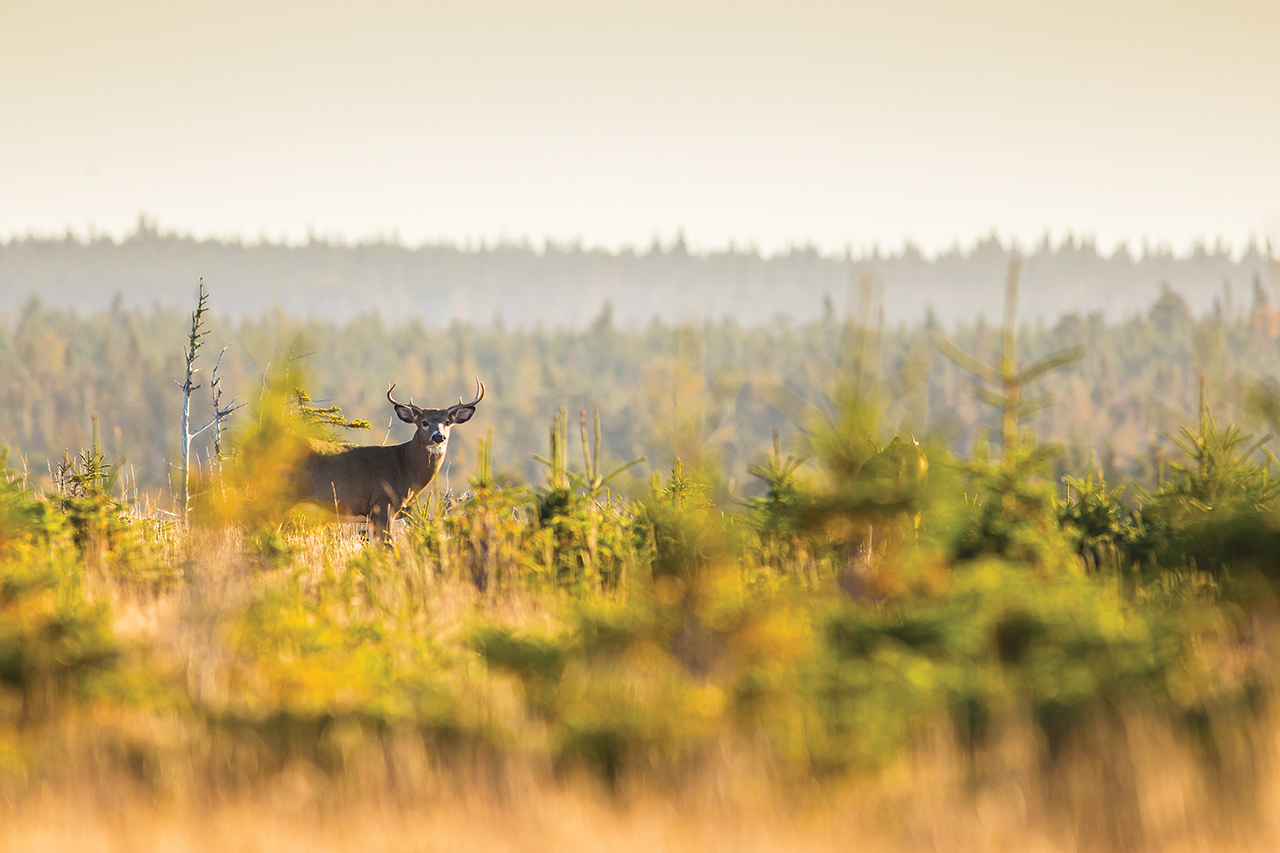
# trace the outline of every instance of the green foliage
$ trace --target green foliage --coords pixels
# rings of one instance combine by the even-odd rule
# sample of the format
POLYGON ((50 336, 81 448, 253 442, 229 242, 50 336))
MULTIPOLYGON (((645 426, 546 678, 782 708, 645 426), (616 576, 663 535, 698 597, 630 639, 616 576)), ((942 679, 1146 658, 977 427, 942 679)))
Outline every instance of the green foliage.
POLYGON ((550 431, 550 458, 534 457, 547 466, 547 487, 535 491, 534 508, 538 531, 537 539, 546 554, 548 571, 556 582, 563 585, 583 584, 593 586, 616 587, 621 581, 626 567, 635 564, 631 515, 620 501, 613 501, 607 487, 609 482, 645 459, 637 458, 602 476, 600 467, 601 435, 599 413, 595 414, 595 446, 588 442, 585 410, 581 418, 581 435, 584 469, 580 475, 567 466, 567 411, 561 410, 553 421, 550 431))
POLYGON ((923 725, 940 714, 950 714, 967 737, 982 738, 1005 715, 1028 708, 1052 742, 1058 742, 1070 728, 1131 699, 1162 702, 1187 700, 1180 690, 1182 668, 1190 660, 1186 637, 1176 620, 1157 610, 1139 611, 1111 585, 1099 583, 1080 573, 1062 572, 1047 577, 1022 566, 987 557, 971 565, 942 597, 880 612, 842 606, 825 620, 822 635, 828 653, 815 656, 805 673, 804 689, 818 708, 824 727, 816 758, 821 765, 840 767, 852 761, 883 761, 897 753, 923 725))
POLYGON ((963 470, 969 481, 967 503, 962 516, 967 520, 952 546, 955 559, 972 560, 985 555, 994 555, 1050 573, 1075 569, 1069 535, 1059 524, 1056 493, 1049 479, 1049 462, 1056 454, 1056 448, 1039 448, 1024 443, 1007 451, 1001 463, 994 463, 980 450, 963 470))
POLYGON ((1041 573, 1034 567, 990 557, 972 561, 941 594, 900 600, 888 608, 869 608, 844 600, 816 599, 794 586, 752 587, 733 574, 701 579, 696 596, 670 596, 670 583, 658 578, 651 594, 636 594, 624 602, 585 602, 562 614, 565 626, 548 632, 481 623, 467 640, 493 671, 514 675, 529 713, 548 727, 549 743, 561 763, 592 766, 612 783, 629 767, 677 767, 730 730, 770 746, 775 761, 803 773, 829 773, 892 763, 923 732, 947 719, 970 744, 979 744, 1022 714, 1034 719, 1051 747, 1068 741, 1076 731, 1129 702, 1154 702, 1180 713, 1194 713, 1204 701, 1220 701, 1193 655, 1190 629, 1207 627, 1185 606, 1131 600, 1117 586, 1081 572, 1041 573))
POLYGON ((469 496, 459 499, 441 491, 438 486, 420 496, 406 515, 409 549, 443 578, 465 578, 481 590, 517 578, 540 578, 545 576, 541 553, 530 545, 530 495, 526 488, 477 485, 469 496))
POLYGON ((796 563, 803 563, 805 558, 804 541, 800 534, 797 518, 802 498, 803 483, 798 472, 806 458, 788 454, 784 459, 782 453, 780 433, 775 430, 773 448, 765 463, 755 463, 748 468, 748 473, 762 481, 766 488, 764 496, 746 500, 749 518, 760 540, 761 558, 764 564, 777 568, 796 563))
POLYGON ((580 412, 581 442, 584 465, 583 473, 579 474, 571 470, 567 463, 568 441, 567 411, 562 408, 553 421, 550 430, 550 458, 535 455, 534 459, 547 467, 548 486, 551 491, 567 490, 571 485, 579 489, 588 500, 609 502, 608 483, 635 466, 646 461, 645 457, 636 458, 618 467, 608 474, 602 474, 600 464, 601 440, 601 424, 598 407, 593 411, 594 431, 594 445, 588 441, 586 411, 580 412))
POLYGON ((730 563, 734 549, 727 519, 706 497, 710 487, 685 470, 681 460, 676 459, 667 485, 662 488, 656 476, 650 496, 641 507, 644 524, 639 533, 651 553, 651 576, 685 582, 694 581, 730 563))
MULTIPOLYGON (((440 481, 410 512, 406 548, 368 549, 327 529, 281 527, 282 483, 304 440, 292 429, 292 398, 273 382, 240 438, 227 481, 206 484, 199 508, 212 525, 175 533, 161 561, 185 584, 128 590, 178 628, 147 628, 149 643, 117 644, 104 605, 122 585, 88 580, 118 577, 131 558, 124 544, 144 527, 111 493, 110 470, 97 445, 66 468, 77 494, 40 499, 7 473, 0 481, 0 685, 26 714, 88 698, 111 705, 94 681, 123 669, 177 699, 165 706, 166 725, 183 732, 186 767, 229 766, 249 780, 298 760, 335 774, 363 757, 395 768, 398 733, 411 732, 434 766, 445 744, 465 744, 622 784, 631 779, 694 778, 725 757, 782 784, 901 764, 924 736, 954 730, 963 746, 979 749, 1028 718, 1039 727, 1029 749, 1046 762, 1097 719, 1139 706, 1171 725, 1225 706, 1246 715, 1259 672, 1240 615, 1276 600, 1245 593, 1245 573, 1275 578, 1280 544, 1271 457, 1240 428, 1219 429, 1205 408, 1197 428, 1176 434, 1186 455, 1152 494, 1086 476, 1060 501, 1053 485, 1055 452, 1020 438, 995 462, 979 447, 970 461, 957 464, 941 446, 921 449, 903 433, 881 448, 883 412, 846 387, 830 416, 809 426, 810 458, 785 455, 777 432, 771 455, 749 469, 756 492, 733 504, 717 488, 731 479, 706 460, 687 469, 680 458, 634 503, 615 490, 637 460, 613 469, 601 465, 603 428, 581 416, 582 470, 570 468, 567 413, 552 421, 545 483, 532 489, 494 472, 496 429, 484 436, 466 495, 440 481)), ((119 700, 103 716, 159 711, 119 700)))
POLYGON ((409 723, 451 730, 462 724, 457 715, 458 700, 446 672, 447 659, 431 640, 397 628, 396 623, 375 611, 365 612, 336 596, 337 586, 310 596, 288 586, 264 591, 227 627, 230 655, 224 711, 244 716, 293 715, 304 719, 333 714, 357 715, 387 723, 409 723))
MULTIPOLYGON (((1183 427, 1168 436, 1185 458, 1171 460, 1157 490, 1149 494, 1139 489, 1131 507, 1119 499, 1125 486, 1108 491, 1102 480, 1067 478, 1069 494, 1059 510, 1059 520, 1075 541, 1076 550, 1093 566, 1108 564, 1120 569, 1136 566, 1152 571, 1200 570, 1218 574, 1235 572, 1239 579, 1258 572, 1265 578, 1280 579, 1280 568, 1271 557, 1280 515, 1280 485, 1275 457, 1266 446, 1269 436, 1259 440, 1234 424, 1219 427, 1202 390, 1198 425, 1183 427)), ((1256 595, 1260 590, 1251 580, 1237 594, 1256 595)))
POLYGON ((1161 484, 1147 510, 1148 514, 1162 514, 1175 526, 1211 513, 1262 512, 1275 510, 1280 492, 1280 479, 1275 478, 1276 460, 1264 447, 1271 436, 1259 440, 1233 423, 1221 429, 1205 401, 1202 388, 1199 424, 1195 427, 1183 426, 1169 437, 1186 456, 1186 462, 1175 461, 1170 464, 1169 476, 1161 484))
MULTIPOLYGON (((479 475, 472 480, 472 492, 461 499, 435 491, 424 496, 408 516, 412 547, 447 576, 468 576, 480 589, 488 589, 491 583, 530 578, 547 585, 573 589, 613 589, 621 585, 628 569, 638 564, 632 513, 624 500, 611 498, 606 483, 635 463, 623 466, 605 478, 599 475, 597 443, 594 466, 589 456, 585 475, 570 470, 566 461, 567 429, 563 410, 552 423, 550 459, 539 457, 548 467, 546 486, 539 489, 498 486, 489 461, 482 462, 479 475)), ((484 460, 491 460, 493 435, 480 439, 478 455, 484 460)))
POLYGON ((0 557, 3 553, 3 541, 10 536, 54 550, 69 544, 88 568, 126 589, 149 592, 171 588, 181 574, 176 566, 163 564, 157 557, 157 544, 165 534, 165 522, 140 519, 116 492, 118 488, 116 467, 108 462, 98 446, 96 432, 93 447, 81 451, 73 458, 67 451, 53 473, 54 492, 42 497, 34 495, 6 471, 0 459, 0 476, 5 484, 0 487, 0 557))
POLYGON ((96 443, 91 449, 81 451, 73 461, 65 451, 62 461, 54 473, 55 492, 50 499, 70 528, 75 544, 83 551, 120 551, 135 544, 132 527, 126 517, 128 511, 122 502, 113 497, 111 493, 115 484, 113 466, 105 460, 96 443))
POLYGON ((29 542, 42 519, 44 507, 26 487, 22 478, 7 469, 8 449, 3 447, 0 451, 0 558, 4 557, 15 549, 29 542))
POLYGON ((293 388, 291 402, 302 429, 309 434, 330 441, 339 441, 333 429, 356 430, 371 430, 371 424, 365 419, 348 419, 337 405, 317 406, 307 391, 302 388, 293 388))
POLYGON ((1092 469, 1083 480, 1070 476, 1064 477, 1067 493, 1058 508, 1058 522, 1072 540, 1074 550, 1083 558, 1090 569, 1105 567, 1115 570, 1146 564, 1152 557, 1151 545, 1152 537, 1142 513, 1124 502, 1125 484, 1109 490, 1101 475, 1096 480, 1092 469))
POLYGON ((57 712, 68 698, 87 695, 93 687, 92 680, 113 666, 115 647, 105 606, 88 602, 76 577, 61 559, 39 561, 31 556, 22 562, 11 560, 0 565, 0 684, 20 695, 22 720, 38 719, 57 712))
POLYGON ((548 727, 548 742, 560 769, 586 768, 614 785, 626 769, 677 767, 709 735, 724 706, 719 690, 700 686, 689 678, 671 649, 670 623, 657 616, 642 596, 632 604, 586 606, 568 616, 577 628, 554 635, 515 631, 504 627, 480 625, 472 632, 470 642, 493 671, 510 673, 520 681, 522 698, 531 712, 548 727))
POLYGON ((234 445, 237 449, 233 465, 213 473, 213 477, 193 499, 193 516, 198 522, 213 528, 230 527, 242 530, 251 549, 273 562, 288 556, 290 549, 280 535, 285 516, 295 503, 291 482, 298 462, 309 449, 311 440, 306 434, 306 424, 296 417, 286 378, 272 374, 252 407, 248 418, 243 419, 235 434, 234 445))
POLYGON ((0 476, 0 695, 15 695, 19 700, 20 721, 44 719, 58 712, 69 700, 91 694, 95 680, 113 667, 116 649, 106 606, 87 597, 84 588, 82 555, 74 540, 73 526, 63 520, 57 505, 42 501, 27 491, 18 480, 5 471, 0 476))
POLYGON ((553 637, 526 633, 518 634, 510 629, 489 625, 481 625, 472 633, 470 644, 491 668, 512 673, 519 679, 524 689, 524 698, 532 708, 544 714, 552 712, 557 688, 566 666, 569 652, 562 643, 553 637))
POLYGON ((877 400, 863 391, 845 382, 839 382, 832 393, 832 410, 812 419, 807 430, 807 440, 820 467, 827 472, 833 483, 847 483, 853 479, 865 461, 878 451, 874 437, 882 419, 883 411, 877 400))

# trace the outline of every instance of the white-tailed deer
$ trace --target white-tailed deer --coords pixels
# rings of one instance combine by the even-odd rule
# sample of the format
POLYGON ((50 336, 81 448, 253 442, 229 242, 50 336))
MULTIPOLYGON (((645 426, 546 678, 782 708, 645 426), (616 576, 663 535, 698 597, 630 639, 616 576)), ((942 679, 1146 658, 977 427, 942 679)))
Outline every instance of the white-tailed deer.
POLYGON ((297 500, 333 509, 342 517, 367 519, 371 528, 370 541, 387 541, 392 518, 433 480, 444 458, 451 427, 469 420, 484 395, 484 384, 477 378, 477 393, 474 401, 459 403, 444 409, 425 409, 396 401, 391 395, 395 383, 388 386, 387 397, 401 421, 415 425, 417 431, 410 440, 400 445, 341 447, 316 443, 305 455, 298 467, 294 486, 297 500))

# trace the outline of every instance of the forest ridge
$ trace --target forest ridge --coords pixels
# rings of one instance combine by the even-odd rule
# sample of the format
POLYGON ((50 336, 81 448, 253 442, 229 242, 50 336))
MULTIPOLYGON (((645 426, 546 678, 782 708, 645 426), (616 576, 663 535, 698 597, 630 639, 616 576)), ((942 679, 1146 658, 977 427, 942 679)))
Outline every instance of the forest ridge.
MULTIPOLYGON (((586 328, 605 311, 621 326, 728 319, 747 326, 770 324, 782 316, 804 324, 830 313, 912 326, 931 318, 949 327, 981 318, 999 323, 1005 270, 1012 248, 994 237, 929 258, 913 247, 833 256, 802 246, 766 258, 750 246, 691 252, 680 237, 643 248, 608 251, 554 243, 434 244, 412 247, 386 241, 351 245, 314 239, 305 244, 203 240, 162 232, 144 217, 126 239, 28 236, 0 242, 0 312, 13 317, 33 295, 52 307, 92 313, 120 301, 123 308, 187 309, 197 279, 204 278, 217 295, 218 312, 249 319, 277 309, 298 317, 341 322, 372 313, 389 322, 415 321, 440 329, 455 321, 523 327, 586 328)), ((1184 255, 1149 247, 1102 252, 1092 241, 1070 238, 1024 250, 1021 320, 1052 323, 1064 315, 1100 312, 1109 320, 1126 320, 1149 309, 1166 283, 1200 317, 1221 306, 1228 315, 1253 303, 1255 286, 1274 300, 1280 276, 1267 250, 1252 243, 1242 252, 1199 246, 1184 255)))

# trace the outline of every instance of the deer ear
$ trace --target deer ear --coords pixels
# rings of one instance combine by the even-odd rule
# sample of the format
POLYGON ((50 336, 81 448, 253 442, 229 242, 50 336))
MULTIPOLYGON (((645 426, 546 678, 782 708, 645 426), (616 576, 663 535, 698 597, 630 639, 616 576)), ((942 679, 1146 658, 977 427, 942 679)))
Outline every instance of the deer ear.
POLYGON ((459 406, 452 409, 450 414, 452 423, 457 424, 464 423, 472 418, 475 412, 475 406, 459 406))
POLYGON ((397 403, 394 408, 397 415, 401 420, 407 423, 416 423, 415 413, 411 407, 397 403))

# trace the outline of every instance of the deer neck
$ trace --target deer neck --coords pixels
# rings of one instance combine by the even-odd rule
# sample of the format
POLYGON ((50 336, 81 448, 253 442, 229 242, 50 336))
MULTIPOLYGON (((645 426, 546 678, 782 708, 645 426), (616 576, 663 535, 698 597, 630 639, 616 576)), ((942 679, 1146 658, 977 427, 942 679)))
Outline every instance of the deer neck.
POLYGON ((433 452, 426 443, 416 437, 401 446, 404 454, 410 479, 415 491, 422 489, 433 479, 444 458, 444 447, 438 452, 433 452))

